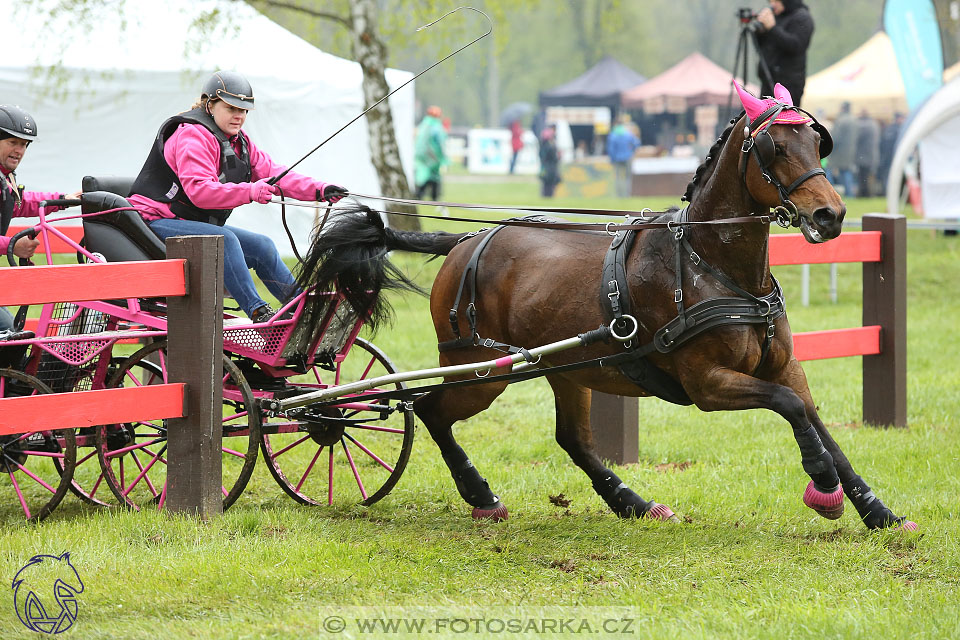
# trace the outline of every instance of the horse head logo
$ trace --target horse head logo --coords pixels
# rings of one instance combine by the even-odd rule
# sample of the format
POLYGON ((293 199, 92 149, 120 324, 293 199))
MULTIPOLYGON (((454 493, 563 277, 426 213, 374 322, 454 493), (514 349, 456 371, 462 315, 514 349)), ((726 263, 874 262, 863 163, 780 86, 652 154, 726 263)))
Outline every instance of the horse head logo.
POLYGON ((26 565, 19 570, 12 582, 16 612, 21 622, 30 630, 46 634, 58 634, 70 628, 77 618, 78 606, 76 595, 83 592, 84 586, 76 570, 70 562, 69 552, 65 552, 61 556, 37 555, 31 558, 26 565), (52 606, 49 595, 51 588, 57 606, 52 606), (47 598, 45 606, 40 594, 47 598))

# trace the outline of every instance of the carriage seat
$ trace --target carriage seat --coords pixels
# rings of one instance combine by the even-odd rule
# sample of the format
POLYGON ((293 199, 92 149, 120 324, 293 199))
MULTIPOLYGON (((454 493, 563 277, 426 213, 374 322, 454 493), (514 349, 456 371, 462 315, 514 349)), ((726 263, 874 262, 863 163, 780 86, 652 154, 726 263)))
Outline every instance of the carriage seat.
MULTIPOLYGON (((108 262, 114 262, 162 259, 166 257, 164 243, 149 227, 136 211, 128 210, 83 218, 84 244, 87 251, 101 253, 108 262)), ((82 183, 83 194, 82 213, 90 213, 131 206, 125 198, 129 194, 134 178, 84 176, 82 183)))

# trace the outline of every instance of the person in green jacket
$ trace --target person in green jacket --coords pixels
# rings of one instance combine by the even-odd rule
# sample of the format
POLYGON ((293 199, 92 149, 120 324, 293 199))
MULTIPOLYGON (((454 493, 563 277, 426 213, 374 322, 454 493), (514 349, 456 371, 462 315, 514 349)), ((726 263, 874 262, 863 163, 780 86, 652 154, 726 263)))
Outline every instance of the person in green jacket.
POLYGON ((416 198, 421 201, 429 188, 431 199, 435 201, 439 198, 441 182, 441 168, 449 163, 443 148, 446 137, 446 132, 441 121, 442 115, 440 107, 431 105, 418 127, 416 136, 414 161, 415 171, 416 198))

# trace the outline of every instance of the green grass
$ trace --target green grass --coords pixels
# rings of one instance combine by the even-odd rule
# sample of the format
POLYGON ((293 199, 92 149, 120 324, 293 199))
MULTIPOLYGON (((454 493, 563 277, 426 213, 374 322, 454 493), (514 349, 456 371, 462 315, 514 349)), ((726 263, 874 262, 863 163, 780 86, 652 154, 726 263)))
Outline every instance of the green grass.
MULTIPOLYGON (((608 606, 635 619, 632 637, 749 638, 952 638, 960 627, 959 459, 960 370, 955 361, 960 345, 952 320, 960 311, 955 285, 960 241, 925 231, 909 231, 908 429, 880 430, 861 426, 861 359, 849 358, 804 364, 821 415, 860 473, 892 509, 920 523, 920 534, 867 532, 851 509, 837 522, 822 520, 799 501, 806 481, 788 424, 768 411, 708 414, 650 399, 641 400, 640 464, 615 469, 642 496, 669 504, 686 520, 682 525, 617 520, 590 488, 589 482, 553 441, 553 400, 543 380, 514 385, 487 411, 456 427, 459 441, 511 510, 511 520, 498 524, 472 522, 429 435, 421 427, 406 474, 390 495, 372 507, 305 508, 284 496, 260 463, 247 491, 229 512, 207 524, 162 514, 91 510, 69 495, 50 519, 34 527, 20 523, 11 509, 0 505, 0 574, 10 579, 31 555, 69 552, 87 588, 80 597, 80 618, 68 636, 87 638, 318 638, 320 619, 352 607, 422 606, 452 617, 480 610, 492 617, 510 607, 552 607, 566 618, 597 618, 608 606), (657 464, 691 462, 684 471, 659 472, 657 464), (568 507, 554 506, 549 497, 564 494, 568 507)), ((840 265, 838 304, 828 302, 828 267, 812 267, 810 307, 800 307, 800 267, 778 267, 795 332, 860 325, 860 265, 840 265)), ((436 365, 436 350, 425 298, 395 298, 396 321, 374 339, 403 371, 436 365)), ((537 204, 536 183, 448 184, 446 196, 453 200, 537 204)), ((0 611, 0 637, 32 637, 14 617, 10 590, 0 611)), ((398 263, 429 285, 440 263, 399 255, 398 263)), ((850 217, 881 209, 882 201, 852 201, 850 217)), ((570 206, 623 207, 624 201, 553 201, 570 206)), ((676 202, 671 199, 636 199, 629 206, 659 208, 676 202)), ((460 229, 468 225, 430 222, 428 228, 460 229)))

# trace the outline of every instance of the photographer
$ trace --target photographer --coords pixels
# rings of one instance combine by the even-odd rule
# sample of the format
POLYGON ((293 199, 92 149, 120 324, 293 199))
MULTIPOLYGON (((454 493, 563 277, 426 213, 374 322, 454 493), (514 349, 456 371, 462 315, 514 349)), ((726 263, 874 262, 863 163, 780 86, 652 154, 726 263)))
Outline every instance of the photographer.
POLYGON ((788 89, 796 105, 800 106, 806 79, 806 54, 814 29, 814 22, 808 9, 801 0, 770 0, 770 6, 761 10, 756 17, 756 32, 759 54, 767 66, 772 77, 768 78, 761 68, 758 72, 761 82, 761 95, 768 96, 773 95, 773 84, 780 82, 788 89))

